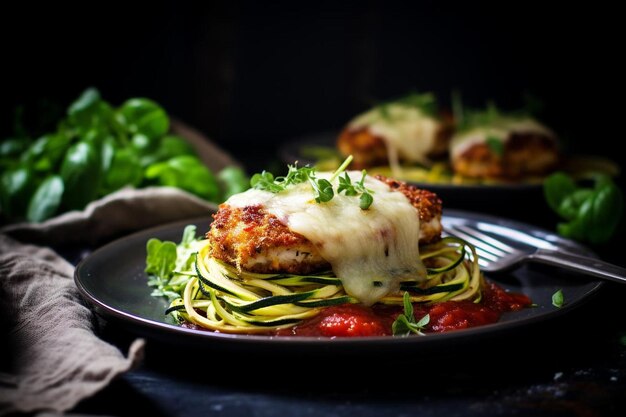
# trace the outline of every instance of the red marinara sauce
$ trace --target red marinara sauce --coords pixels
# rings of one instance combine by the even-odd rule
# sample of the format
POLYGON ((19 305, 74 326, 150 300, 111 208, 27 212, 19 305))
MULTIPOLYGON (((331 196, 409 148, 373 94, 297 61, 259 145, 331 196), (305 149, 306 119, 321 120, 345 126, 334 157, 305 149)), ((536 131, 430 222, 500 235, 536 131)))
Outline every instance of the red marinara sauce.
MULTIPOLYGON (((504 312, 520 310, 532 304, 530 298, 523 294, 511 293, 506 291, 495 283, 486 282, 482 292, 482 299, 480 303, 476 303, 469 301, 447 301, 430 305, 414 304, 414 316, 417 321, 427 314, 431 315, 429 323, 423 331, 424 333, 441 332, 469 328, 497 322, 504 312)), ((290 328, 277 330, 275 334, 279 336, 347 337, 372 336, 384 336, 392 334, 392 325, 398 315, 403 313, 403 307, 399 306, 377 305, 370 307, 354 304, 345 304, 326 308, 316 316, 290 328)))

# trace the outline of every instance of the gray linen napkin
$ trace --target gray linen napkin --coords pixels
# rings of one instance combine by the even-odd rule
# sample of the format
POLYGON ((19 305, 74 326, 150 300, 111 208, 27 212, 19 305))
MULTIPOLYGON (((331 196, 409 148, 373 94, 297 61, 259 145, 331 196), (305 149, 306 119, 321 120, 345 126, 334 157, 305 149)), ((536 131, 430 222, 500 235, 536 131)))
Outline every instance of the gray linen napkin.
POLYGON ((70 212, 40 224, 17 224, 0 229, 0 327, 2 333, 2 344, 12 347, 8 363, 0 369, 0 415, 18 412, 63 412, 69 410, 82 400, 101 390, 113 379, 140 363, 144 341, 140 338, 131 343, 126 354, 96 335, 97 318, 80 296, 73 279, 74 267, 51 248, 67 244, 96 246, 124 234, 151 226, 208 214, 216 206, 180 190, 164 187, 144 189, 124 189, 90 204, 82 211, 70 212))

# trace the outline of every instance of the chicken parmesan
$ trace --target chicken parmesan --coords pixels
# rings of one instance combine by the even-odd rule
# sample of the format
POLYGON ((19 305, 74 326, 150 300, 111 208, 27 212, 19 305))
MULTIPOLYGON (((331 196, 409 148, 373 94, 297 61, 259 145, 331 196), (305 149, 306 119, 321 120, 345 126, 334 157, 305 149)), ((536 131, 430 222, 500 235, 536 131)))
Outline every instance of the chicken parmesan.
POLYGON ((463 185, 521 183, 537 183, 558 169, 567 169, 568 158, 562 154, 559 137, 550 127, 540 121, 527 109, 503 111, 490 103, 484 108, 464 108, 459 95, 453 95, 451 111, 437 105, 435 97, 431 94, 411 94, 401 99, 381 104, 355 116, 345 124, 334 141, 332 154, 318 158, 317 165, 326 168, 337 166, 341 159, 349 155, 354 155, 353 169, 367 168, 370 172, 389 176, 397 179, 419 183, 463 185))
MULTIPOLYGON (((255 189, 233 196, 220 206, 207 237, 210 245, 209 255, 242 270, 264 273, 277 273, 284 272, 304 274, 331 269, 342 282, 347 292, 363 303, 372 304, 399 287, 399 282, 404 279, 425 279, 426 271, 419 258, 419 244, 439 240, 441 232, 441 201, 434 193, 391 180, 366 176, 363 185, 375 195, 373 204, 366 210, 361 209, 352 196, 338 194, 330 202, 318 203, 313 199, 310 183, 295 184, 278 193, 255 189), (370 286, 375 280, 378 284, 374 289, 370 286)), ((354 184, 361 179, 361 172, 351 171, 344 174, 354 184)), ((317 178, 330 179, 331 173, 317 173, 317 178)))
MULTIPOLYGON (((166 254, 165 243, 152 240, 148 245, 148 258, 167 257, 176 259, 176 265, 168 278, 173 290, 167 293, 172 301, 168 310, 183 326, 227 333, 285 335, 345 336, 421 333, 434 305, 441 306, 432 310, 433 318, 460 328, 466 323, 485 323, 499 315, 471 305, 481 302, 485 290, 489 291, 478 265, 478 258, 473 247, 461 239, 442 234, 442 202, 436 194, 390 178, 367 175, 366 171, 346 170, 352 158, 348 158, 335 172, 318 172, 314 168, 290 166, 287 176, 277 177, 265 172, 254 176, 247 191, 234 195, 220 205, 207 232, 198 242, 185 237, 174 254, 166 254), (420 306, 421 318, 412 317, 413 305, 420 306)), ((157 261, 154 273, 163 271, 163 265, 157 261)))
POLYGON ((394 172, 398 171, 401 164, 417 164, 429 165, 435 160, 447 156, 448 146, 453 129, 451 118, 438 111, 433 94, 413 94, 401 99, 379 105, 353 118, 342 130, 337 140, 337 148, 344 157, 350 155, 354 156, 353 168, 359 169, 380 166, 391 166, 394 172))
POLYGON ((544 176, 554 170, 560 162, 559 145, 557 138, 553 131, 533 118, 529 117, 498 116, 487 121, 470 126, 456 133, 453 137, 450 144, 450 161, 455 173, 468 178, 482 179, 517 180, 533 176, 544 176))

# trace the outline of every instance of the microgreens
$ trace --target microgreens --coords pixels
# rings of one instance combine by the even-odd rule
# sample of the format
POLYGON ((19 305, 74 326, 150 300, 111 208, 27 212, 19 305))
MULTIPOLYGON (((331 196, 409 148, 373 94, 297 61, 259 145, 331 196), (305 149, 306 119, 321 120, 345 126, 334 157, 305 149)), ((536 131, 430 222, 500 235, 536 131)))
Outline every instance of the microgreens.
POLYGON ((279 192, 283 190, 284 186, 279 182, 275 179, 272 173, 265 171, 260 172, 262 173, 257 173, 252 176, 250 181, 251 187, 268 191, 273 192, 279 192))
POLYGON ((360 195, 360 203, 359 205, 361 209, 365 210, 369 208, 373 202, 373 198, 371 194, 372 191, 364 187, 364 181, 366 176, 366 172, 364 169, 362 172, 362 177, 360 181, 354 184, 353 185, 351 179, 347 173, 344 173, 344 176, 339 176, 339 186, 337 192, 339 193, 343 192, 347 196, 355 196, 360 195))
POLYGON ((309 182, 315 191, 316 193, 315 201, 318 203, 327 202, 331 200, 334 196, 334 191, 332 185, 328 180, 324 179, 317 179, 313 176, 309 178, 309 182))
POLYGON ((428 324, 430 320, 429 314, 424 315, 419 321, 415 321, 413 306, 411 302, 409 293, 405 291, 403 296, 404 314, 399 315, 392 325, 392 332, 394 336, 408 336, 411 332, 419 335, 423 335, 422 331, 428 324))
POLYGON ((308 181, 315 193, 315 202, 320 203, 328 202, 333 199, 335 192, 332 185, 332 181, 338 177, 339 185, 337 192, 339 194, 343 192, 347 196, 360 196, 360 201, 359 205, 361 209, 365 210, 369 208, 373 202, 372 190, 367 189, 364 184, 366 173, 365 169, 362 172, 362 177, 360 181, 353 184, 349 176, 345 171, 348 166, 354 157, 349 156, 333 174, 328 180, 316 177, 315 168, 307 166, 298 168, 297 165, 288 165, 288 173, 284 176, 275 177, 270 173, 265 171, 253 175, 250 182, 252 187, 258 189, 278 193, 285 190, 289 185, 293 185, 308 181), (340 175, 344 172, 344 176, 340 175))
POLYGON ((275 177, 272 173, 265 171, 252 175, 250 183, 253 188, 260 189, 276 193, 283 191, 287 186, 302 183, 314 177, 314 168, 309 167, 307 166, 298 168, 297 165, 288 165, 288 172, 286 176, 275 177))

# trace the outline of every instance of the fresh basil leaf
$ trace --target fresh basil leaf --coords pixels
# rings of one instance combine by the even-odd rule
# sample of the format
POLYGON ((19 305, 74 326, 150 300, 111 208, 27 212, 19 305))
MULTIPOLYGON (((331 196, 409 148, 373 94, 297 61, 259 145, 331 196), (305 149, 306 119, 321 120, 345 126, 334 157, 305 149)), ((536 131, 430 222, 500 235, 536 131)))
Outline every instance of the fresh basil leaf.
POLYGON ((558 208, 557 213, 562 217, 567 220, 573 220, 577 218, 581 213, 580 208, 588 199, 592 197, 593 190, 584 188, 582 189, 576 189, 565 197, 561 202, 561 204, 558 208))
POLYGON ((605 185, 595 191, 595 197, 592 201, 592 206, 590 209, 590 217, 588 227, 588 236, 590 244, 599 244, 608 241, 614 233, 622 219, 623 215, 624 207, 623 195, 614 183, 605 183, 605 185))
POLYGON ((21 159, 38 172, 45 172, 56 171, 63 156, 70 144, 70 138, 66 135, 62 133, 44 135, 37 139, 29 148, 21 159))
POLYGON ((138 156, 139 155, 141 157, 155 153, 158 149, 160 144, 160 140, 152 140, 147 136, 141 133, 137 133, 132 136, 131 141, 131 146, 138 156))
POLYGON ((576 185, 573 179, 563 172, 556 172, 546 178, 543 183, 543 193, 549 207, 555 212, 560 213, 562 209, 561 208, 562 202, 577 189, 576 185))
POLYGON ((212 201, 217 201, 220 197, 220 193, 219 186, 216 179, 212 173, 198 158, 191 156, 183 155, 149 166, 145 172, 145 177, 148 179, 156 180, 159 185, 176 187, 182 189, 205 199, 212 201))
POLYGON ((586 240, 586 235, 590 226, 593 204, 593 196, 590 195, 589 197, 581 201, 579 206, 575 209, 575 215, 571 217, 570 223, 561 224, 559 229, 564 237, 567 237, 575 240, 582 241, 586 240))
POLYGON ((552 303, 555 307, 560 308, 564 305, 564 296, 561 288, 552 295, 552 303))
POLYGON ((169 135, 162 138, 156 149, 152 149, 148 152, 142 152, 140 158, 141 164, 144 168, 152 164, 170 159, 177 156, 188 155, 195 156, 195 150, 190 144, 180 137, 173 135, 169 135))
POLYGON ((168 159, 176 156, 189 155, 195 155, 195 151, 193 147, 184 139, 178 136, 174 135, 167 135, 162 138, 158 151, 159 156, 164 159, 168 159))
POLYGON ((549 176, 544 183, 544 194, 549 206, 562 218, 567 221, 557 223, 557 232, 563 236, 583 242, 594 244, 604 243, 611 239, 623 218, 624 198, 622 191, 618 188, 610 177, 605 175, 599 175, 595 177, 593 186, 579 185, 567 174, 560 172, 549 176))
POLYGON ((28 202, 35 187, 35 179, 32 170, 22 166, 10 171, 4 172, 0 179, 0 207, 2 207, 3 216, 9 219, 14 218, 16 219, 22 217, 26 212, 28 206, 28 202))
POLYGON ((140 164, 139 159, 132 149, 128 148, 123 148, 114 153, 110 168, 106 173, 103 181, 101 194, 107 194, 126 186, 138 187, 141 183, 143 179, 143 170, 140 164))
POLYGON ((94 108, 101 99, 101 96, 99 92, 96 88, 91 87, 82 92, 82 93, 68 108, 68 115, 71 117, 75 117, 79 115, 89 111, 94 108))
POLYGON ((116 142, 113 136, 108 136, 103 142, 101 148, 101 171, 103 176, 107 175, 111 168, 113 159, 115 154, 116 142))
POLYGON ((0 143, 0 158, 13 157, 17 157, 27 150, 30 144, 30 139, 26 138, 8 138, 0 143))
POLYGON ((45 179, 37 189, 30 200, 26 217, 31 222, 41 222, 55 215, 61 205, 62 197, 64 193, 64 183, 60 176, 54 175, 45 179))
POLYGON ((63 197, 63 203, 70 209, 80 209, 84 208, 86 204, 94 200, 98 193, 101 177, 101 158, 99 153, 93 145, 83 142, 79 142, 71 147, 68 151, 62 164, 60 172, 62 178, 65 185, 65 191, 63 197))
POLYGON ((250 186, 250 181, 246 173, 242 168, 234 166, 229 166, 224 168, 218 173, 217 177, 223 191, 222 196, 222 200, 226 200, 231 196, 246 191, 250 186))
POLYGON ((145 272, 148 274, 152 274, 161 279, 168 279, 171 275, 175 268, 177 255, 175 242, 161 241, 155 238, 152 238, 147 242, 146 247, 147 252, 145 272))
POLYGON ((176 298, 180 298, 180 292, 184 289, 192 274, 197 249, 195 244, 200 240, 196 236, 196 226, 192 225, 187 225, 184 230, 180 244, 168 241, 161 241, 155 238, 150 239, 146 245, 146 264, 145 271, 148 275, 148 286, 155 287, 152 293, 155 296, 165 296, 171 301, 176 298))
POLYGON ((68 121, 70 125, 78 130, 81 135, 85 135, 90 130, 95 129, 101 133, 108 132, 111 121, 113 117, 113 111, 110 105, 106 102, 102 100, 99 91, 94 88, 87 88, 78 99, 69 106, 68 111, 68 121))
POLYGON ((80 137, 80 141, 85 142, 90 144, 96 148, 101 148, 105 142, 109 141, 113 137, 110 132, 106 129, 96 127, 92 127, 82 133, 80 137))
POLYGON ((37 161, 43 157, 45 157, 45 153, 47 144, 51 139, 50 135, 43 135, 34 141, 29 147, 26 152, 22 155, 21 160, 33 166, 37 165, 37 161))
POLYGON ((118 120, 127 130, 131 135, 139 134, 144 135, 151 140, 157 140, 167 133, 169 129, 169 118, 164 109, 152 100, 144 98, 133 98, 125 102, 118 110, 118 120))
MULTIPOLYGON (((54 117, 54 124, 48 123, 46 130, 53 126, 54 130, 40 136, 35 140, 30 139, 26 129, 19 129, 19 135, 0 144, 0 176, 7 175, 4 181, 12 183, 0 190, 0 204, 3 218, 9 215, 14 219, 25 216, 28 203, 39 182, 51 175, 59 175, 65 183, 59 210, 79 209, 95 199, 128 184, 140 187, 163 182, 192 192, 200 197, 218 201, 221 197, 221 190, 211 172, 198 161, 191 164, 181 161, 169 163, 168 172, 153 181, 144 177, 146 168, 160 162, 166 162, 180 156, 196 157, 195 149, 179 136, 166 136, 169 126, 169 118, 162 107, 153 101, 141 98, 129 99, 114 111, 109 103, 104 101, 96 88, 88 88, 66 108, 65 118, 54 117), (9 178, 12 174, 5 174, 22 168, 30 170, 30 192, 24 195, 19 182, 20 174, 14 179, 9 178), (19 194, 20 207, 15 206, 14 194, 19 194), (137 168, 137 157, 141 168, 137 168)), ((18 118, 20 124, 23 118, 21 111, 18 118)))

